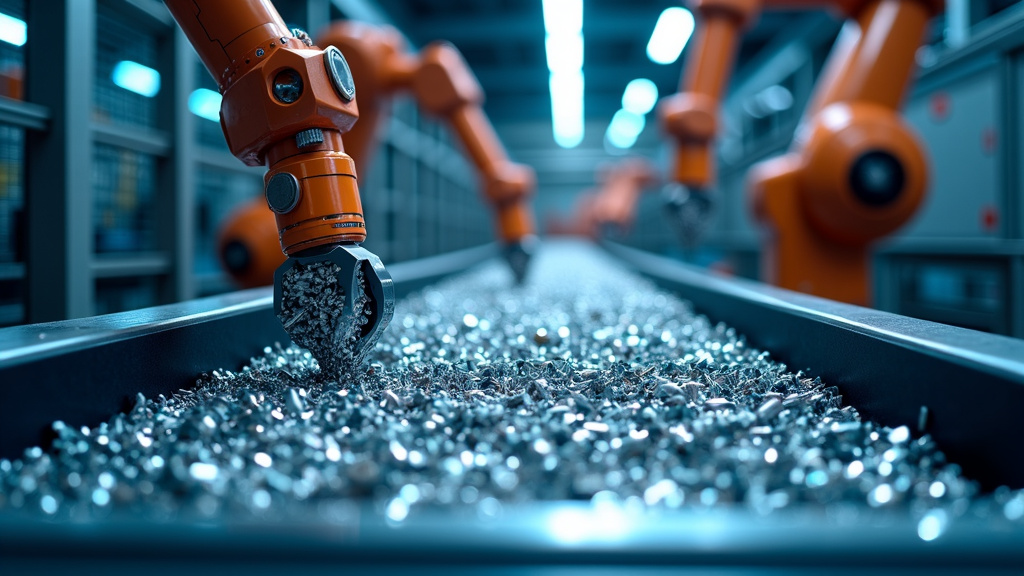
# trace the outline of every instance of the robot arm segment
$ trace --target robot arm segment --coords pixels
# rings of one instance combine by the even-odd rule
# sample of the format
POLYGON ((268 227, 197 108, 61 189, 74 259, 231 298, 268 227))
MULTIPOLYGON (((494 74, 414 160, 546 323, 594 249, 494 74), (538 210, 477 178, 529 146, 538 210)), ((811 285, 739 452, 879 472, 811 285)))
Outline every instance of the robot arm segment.
POLYGON ((712 144, 718 128, 718 109, 733 67, 742 29, 756 18, 760 5, 760 0, 695 0, 694 8, 700 17, 696 38, 686 62, 686 71, 679 93, 664 99, 659 106, 659 115, 665 130, 677 143, 673 179, 684 186, 704 190, 712 184, 714 173, 712 144))
POLYGON ((638 158, 625 161, 611 168, 604 174, 602 188, 595 207, 595 218, 599 227, 604 228, 611 226, 624 233, 632 227, 641 193, 646 189, 657 184, 659 180, 656 170, 648 161, 638 158))
POLYGON ((694 0, 693 7, 700 17, 700 24, 686 63, 686 73, 681 83, 680 92, 663 100, 658 111, 665 131, 675 140, 676 146, 671 184, 664 189, 663 198, 667 210, 686 248, 696 246, 707 225, 712 206, 708 190, 714 183, 715 174, 713 142, 719 125, 718 109, 733 67, 742 29, 755 19, 764 0, 694 0))
POLYGON ((910 219, 923 200, 927 186, 928 166, 922 145, 900 116, 898 110, 913 71, 915 54, 930 18, 941 9, 941 2, 930 0, 853 0, 839 4, 849 18, 835 45, 789 154, 757 165, 750 174, 750 201, 757 216, 772 231, 763 251, 762 276, 778 285, 852 303, 867 304, 870 299, 870 242, 891 233, 910 219))
POLYGON ((457 50, 448 43, 433 43, 422 51, 419 65, 411 79, 411 86, 419 103, 430 113, 445 118, 454 130, 483 179, 486 196, 495 208, 499 234, 506 247, 506 255, 518 281, 522 281, 535 240, 535 224, 528 202, 535 188, 535 174, 529 167, 510 161, 506 151, 481 107, 485 96, 477 80, 457 50))
POLYGON ((269 167, 265 179, 266 204, 275 213, 282 250, 290 257, 278 271, 275 280, 275 309, 294 341, 312 350, 325 370, 342 369, 369 349, 389 321, 394 302, 390 278, 376 257, 352 244, 364 241, 366 234, 354 163, 344 150, 341 134, 350 129, 358 117, 353 80, 345 58, 337 48, 317 49, 304 35, 292 36, 269 0, 166 0, 166 4, 218 84, 223 95, 221 122, 231 152, 248 165, 269 167), (341 299, 328 315, 334 324, 355 325, 356 335, 347 342, 333 342, 334 333, 354 334, 331 325, 329 333, 316 333, 326 325, 314 325, 311 319, 324 317, 321 310, 307 310, 302 275, 320 266, 352 277, 335 276, 341 299), (282 310, 292 310, 293 317, 282 317, 282 310), (360 325, 360 315, 371 320, 360 325))

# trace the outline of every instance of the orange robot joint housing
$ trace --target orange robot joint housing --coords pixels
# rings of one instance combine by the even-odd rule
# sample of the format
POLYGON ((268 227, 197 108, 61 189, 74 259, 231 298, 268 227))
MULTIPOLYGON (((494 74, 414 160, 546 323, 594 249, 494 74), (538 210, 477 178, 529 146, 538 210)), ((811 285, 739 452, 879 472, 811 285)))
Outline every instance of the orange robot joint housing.
POLYGON ((318 245, 365 241, 365 229, 354 164, 344 150, 341 133, 351 128, 358 116, 354 85, 347 63, 339 50, 331 46, 323 51, 306 47, 276 50, 232 84, 225 92, 222 107, 222 126, 233 153, 249 165, 270 165, 265 179, 267 204, 276 214, 282 250, 290 255, 318 245))

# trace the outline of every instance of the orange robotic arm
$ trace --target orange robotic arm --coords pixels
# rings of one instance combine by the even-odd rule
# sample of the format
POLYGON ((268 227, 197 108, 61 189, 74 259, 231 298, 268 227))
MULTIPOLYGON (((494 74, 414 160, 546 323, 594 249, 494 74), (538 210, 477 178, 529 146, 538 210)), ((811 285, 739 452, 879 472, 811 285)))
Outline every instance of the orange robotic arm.
POLYGON ((265 204, 275 213, 281 248, 290 257, 275 274, 275 310, 293 341, 311 350, 325 371, 336 371, 358 359, 370 348, 391 318, 394 298, 390 278, 377 257, 358 246, 366 234, 353 159, 344 152, 341 134, 350 129, 358 117, 354 83, 345 58, 337 48, 317 49, 304 33, 292 34, 268 0, 166 0, 166 4, 223 93, 221 124, 231 152, 248 165, 269 167, 265 180, 265 204), (334 299, 316 298, 330 291, 334 299))
POLYGON ((930 18, 942 10, 942 0, 849 0, 838 5, 849 18, 832 51, 789 154, 754 166, 749 178, 750 202, 758 219, 770 230, 763 252, 762 278, 781 286, 865 306, 870 303, 870 243, 896 230, 911 218, 925 197, 929 166, 919 139, 900 117, 899 110, 915 66, 915 54, 922 41, 930 18))
POLYGON ((596 200, 592 216, 598 229, 611 229, 620 233, 627 233, 632 226, 635 219, 636 209, 641 194, 645 189, 655 185, 659 182, 658 174, 650 162, 639 158, 632 158, 624 161, 606 171, 602 176, 602 186, 596 200))
MULTIPOLYGON (((499 235, 505 246, 505 252, 517 280, 523 280, 535 238, 535 226, 529 200, 535 187, 535 178, 531 168, 511 162, 482 109, 483 93, 477 81, 457 50, 445 43, 434 43, 417 55, 409 52, 400 34, 392 28, 350 21, 340 21, 332 24, 318 35, 316 44, 337 47, 345 55, 360 91, 360 119, 346 135, 346 144, 361 171, 365 169, 378 144, 381 121, 387 118, 391 96, 398 91, 410 90, 422 107, 450 124, 482 177, 485 194, 495 210, 499 235)), ((235 213, 221 234, 221 254, 230 272, 245 285, 265 283, 268 269, 275 266, 279 256, 267 248, 265 215, 255 206, 249 204, 235 213)))
POLYGON ((671 176, 673 183, 663 191, 666 205, 687 247, 695 245, 703 231, 711 208, 709 190, 715 179, 714 154, 713 146, 719 123, 718 109, 732 70, 742 30, 756 20, 762 0, 695 0, 691 3, 700 20, 694 43, 689 53, 679 93, 663 99, 658 109, 663 128, 675 142, 676 148, 671 176))
POLYGON ((718 130, 719 118, 718 110, 732 70, 742 30, 756 19, 762 4, 762 0, 694 0, 693 7, 700 18, 700 25, 686 62, 686 71, 678 93, 663 99, 659 105, 658 112, 664 129, 675 141, 676 149, 673 180, 681 185, 704 191, 713 183, 715 175, 713 142, 718 130))
POLYGON ((518 281, 522 282, 536 240, 534 222, 529 200, 535 188, 535 174, 531 168, 510 161, 490 122, 482 110, 483 93, 476 79, 457 50, 448 43, 433 43, 420 54, 420 65, 413 78, 412 86, 417 99, 428 112, 444 118, 450 123, 483 178, 484 188, 487 197, 495 209, 499 234, 505 245, 505 254, 518 281))
POLYGON ((348 56, 361 90, 372 109, 369 123, 365 116, 353 131, 356 137, 355 144, 365 157, 376 144, 379 121, 386 113, 386 95, 409 89, 423 110, 448 122, 453 129, 481 176, 485 194, 495 210, 499 236, 506 247, 506 255, 518 280, 522 280, 535 236, 535 226, 529 200, 535 188, 535 177, 531 168, 511 162, 481 106, 484 96, 481 87, 459 52, 448 43, 435 42, 416 54, 409 53, 399 34, 391 28, 371 26, 355 22, 344 21, 333 24, 317 37, 321 43, 338 47, 348 56))
MULTIPOLYGON (((750 200, 756 215, 772 232, 763 250, 762 275, 765 280, 790 288, 858 304, 868 304, 869 284, 868 243, 897 229, 911 217, 924 198, 928 166, 919 142, 897 113, 913 71, 914 57, 930 17, 942 10, 942 0, 762 0, 765 8, 837 7, 849 20, 833 50, 789 154, 753 167, 750 179, 750 200)), ((704 39, 689 56, 687 83, 695 92, 694 96, 677 95, 667 100, 660 110, 668 130, 679 142, 675 177, 678 183, 696 187, 707 186, 714 180, 707 134, 713 135, 716 129, 714 102, 710 108, 704 96, 720 96, 739 37, 739 24, 727 28, 725 22, 736 22, 735 10, 712 9, 711 5, 729 0, 709 0, 696 6, 709 25, 705 38, 712 36, 712 22, 719 22, 718 43, 704 39), (707 50, 725 46, 729 61, 707 50), (714 94, 700 87, 709 82, 719 90, 714 94), (704 62, 717 70, 705 71, 704 62)), ((743 13, 751 15, 757 11, 756 5, 743 13)))

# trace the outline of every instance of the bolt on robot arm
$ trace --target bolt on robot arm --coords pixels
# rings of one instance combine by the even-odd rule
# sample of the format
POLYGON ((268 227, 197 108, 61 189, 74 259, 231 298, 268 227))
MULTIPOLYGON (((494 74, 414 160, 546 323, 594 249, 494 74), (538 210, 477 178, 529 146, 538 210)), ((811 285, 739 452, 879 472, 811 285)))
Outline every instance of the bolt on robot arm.
POLYGON ((166 0, 166 4, 223 93, 221 124, 231 152, 249 166, 268 166, 265 182, 265 204, 275 213, 281 248, 288 258, 275 275, 275 311, 294 342, 312 351, 325 373, 335 375, 358 362, 381 334, 393 314, 394 299, 392 281, 377 257, 359 246, 366 233, 353 159, 345 153, 341 135, 350 129, 358 117, 354 83, 344 56, 335 47, 320 50, 302 33, 289 31, 269 0, 166 0))
MULTIPOLYGON (((815 87, 814 94, 788 154, 753 166, 748 179, 749 201, 757 218, 770 230, 763 251, 762 278, 783 287, 852 303, 868 304, 870 291, 869 244, 899 228, 911 218, 923 200, 927 184, 927 160, 920 142, 898 113, 914 70, 914 59, 929 20, 943 9, 942 0, 762 0, 758 5, 764 9, 836 8, 847 20, 815 87)), ((715 134, 715 118, 698 86, 694 98, 678 95, 667 101, 662 112, 671 133, 689 135, 715 134)), ((692 153, 680 144, 676 180, 696 187, 711 181, 710 158, 710 150, 694 145, 692 153)), ((711 41, 700 44, 690 56, 689 76, 699 76, 705 63, 725 72, 703 74, 707 77, 723 78, 732 62, 708 51, 711 41)), ((738 26, 721 36, 733 53, 739 39, 738 26)), ((713 18, 709 3, 697 6, 708 21, 708 36, 713 18)), ((753 15, 757 5, 743 13, 753 15)))
MULTIPOLYGON (((360 119, 346 135, 346 147, 356 160, 359 170, 365 170, 378 144, 382 125, 389 115, 392 96, 400 92, 411 92, 421 107, 431 114, 443 119, 452 127, 481 176, 486 197, 494 208, 499 236, 505 246, 505 252, 517 281, 522 281, 536 240, 535 225, 529 202, 535 188, 534 172, 528 167, 511 162, 482 109, 483 93, 476 79, 456 49, 447 43, 433 43, 418 54, 409 51, 401 35, 394 28, 340 20, 330 25, 317 36, 317 45, 337 47, 345 55, 360 91, 360 119)), ((236 212, 221 235, 221 253, 230 272, 245 285, 259 285, 278 256, 265 248, 268 225, 264 212, 249 206, 236 212), (238 256, 233 259, 228 247, 233 247, 238 256)))

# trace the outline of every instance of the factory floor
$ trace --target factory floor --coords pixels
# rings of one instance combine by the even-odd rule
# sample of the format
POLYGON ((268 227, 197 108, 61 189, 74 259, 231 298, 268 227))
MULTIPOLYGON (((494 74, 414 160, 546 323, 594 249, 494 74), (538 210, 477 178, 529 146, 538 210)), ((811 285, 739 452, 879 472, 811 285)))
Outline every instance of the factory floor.
MULTIPOLYGON (((995 545, 1024 533, 1024 491, 985 494, 944 457, 934 439, 865 420, 832 383, 793 371, 731 329, 695 313, 689 303, 635 275, 595 247, 577 242, 545 243, 524 286, 513 286, 508 269, 494 261, 399 300, 393 322, 361 370, 327 379, 307 351, 267 343, 245 367, 229 366, 199 376, 196 386, 168 398, 139 398, 132 410, 90 429, 54 424, 57 437, 51 449, 28 449, 21 459, 0 461, 0 528, 24 568, 43 560, 42 541, 65 541, 67 559, 95 558, 125 570, 165 556, 157 542, 174 538, 218 562, 304 554, 304 564, 328 564, 348 553, 362 568, 385 565, 399 571, 420 562, 445 573, 499 566, 561 571, 641 564, 710 566, 740 574, 754 565, 814 573, 840 559, 858 570, 908 561, 933 575, 975 566, 979 532, 995 545), (117 543, 133 544, 141 552, 113 560, 117 543), (946 541, 946 553, 926 546, 946 541)), ((1012 568, 996 555, 992 573, 1012 568)))

